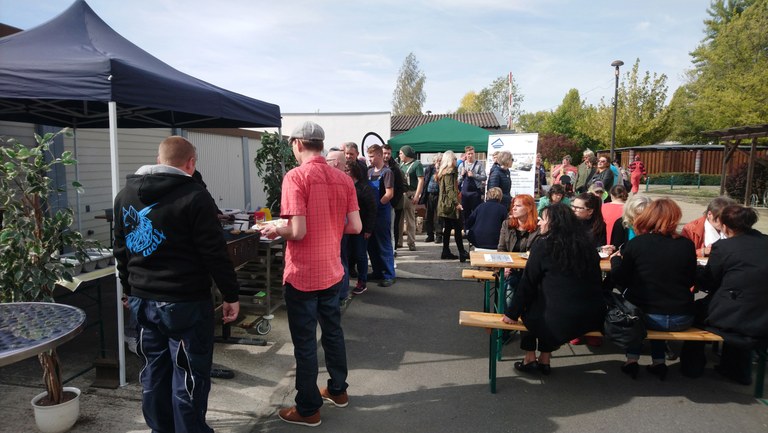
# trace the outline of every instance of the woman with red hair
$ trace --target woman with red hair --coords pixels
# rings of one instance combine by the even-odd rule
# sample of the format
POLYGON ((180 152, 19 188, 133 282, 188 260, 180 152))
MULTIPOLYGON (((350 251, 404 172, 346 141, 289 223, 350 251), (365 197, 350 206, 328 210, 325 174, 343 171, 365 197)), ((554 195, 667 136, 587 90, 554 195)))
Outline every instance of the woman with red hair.
MULTIPOLYGON (((539 235, 538 225, 537 227, 538 215, 534 199, 531 195, 523 194, 519 194, 512 199, 511 205, 509 211, 509 216, 502 225, 497 250, 507 252, 527 252, 539 235)), ((507 304, 509 305, 523 271, 519 270, 505 269, 505 276, 507 284, 506 291, 507 304)))
MULTIPOLYGON (((611 278, 618 286, 626 288, 625 297, 643 311, 645 325, 648 329, 662 331, 682 331, 692 326, 694 319, 694 296, 690 288, 694 285, 697 264, 695 247, 692 241, 677 234, 676 229, 683 213, 680 208, 672 199, 662 198, 651 202, 634 220, 634 226, 637 236, 611 256, 611 278)), ((652 365, 647 366, 647 371, 664 380, 667 373, 665 362, 665 341, 653 340, 651 344, 652 365)), ((635 380, 639 370, 638 362, 642 345, 627 348, 627 359, 621 370, 635 380)))

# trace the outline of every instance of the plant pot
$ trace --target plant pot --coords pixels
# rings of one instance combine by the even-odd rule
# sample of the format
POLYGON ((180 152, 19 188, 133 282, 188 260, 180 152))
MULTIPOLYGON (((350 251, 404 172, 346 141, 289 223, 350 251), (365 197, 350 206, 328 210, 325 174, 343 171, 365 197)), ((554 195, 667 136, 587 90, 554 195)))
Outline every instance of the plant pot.
POLYGON ((75 393, 76 395, 72 400, 53 406, 38 406, 37 403, 47 395, 47 391, 41 393, 34 397, 31 401, 34 411, 35 421, 39 430, 44 433, 62 433, 68 431, 75 423, 79 416, 80 402, 79 404, 80 390, 74 387, 64 387, 62 391, 75 393))

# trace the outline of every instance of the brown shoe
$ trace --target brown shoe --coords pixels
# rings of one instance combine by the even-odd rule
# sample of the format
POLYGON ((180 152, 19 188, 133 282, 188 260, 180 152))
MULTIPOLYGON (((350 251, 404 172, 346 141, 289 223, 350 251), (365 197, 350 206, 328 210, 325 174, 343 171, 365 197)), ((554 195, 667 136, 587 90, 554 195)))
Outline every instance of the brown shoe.
POLYGON ((279 417, 284 421, 289 423, 313 427, 317 426, 321 424, 321 420, 319 411, 317 411, 313 414, 309 416, 303 416, 298 413, 296 406, 292 406, 294 407, 280 409, 278 413, 279 417))
POLYGON ((321 397, 326 401, 332 403, 334 406, 342 408, 348 406, 349 398, 348 400, 348 395, 346 391, 338 395, 334 395, 330 394, 328 388, 321 388, 320 393, 321 397))

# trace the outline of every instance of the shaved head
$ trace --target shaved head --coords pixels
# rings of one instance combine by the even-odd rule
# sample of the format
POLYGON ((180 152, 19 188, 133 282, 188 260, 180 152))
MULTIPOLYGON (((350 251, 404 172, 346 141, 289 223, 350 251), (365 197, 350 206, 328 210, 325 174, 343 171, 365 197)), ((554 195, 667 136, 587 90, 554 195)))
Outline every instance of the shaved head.
POLYGON ((159 164, 167 165, 187 171, 188 165, 192 163, 192 172, 194 172, 194 159, 196 159, 196 150, 193 144, 183 137, 179 136, 170 136, 161 142, 159 146, 157 160, 159 164))

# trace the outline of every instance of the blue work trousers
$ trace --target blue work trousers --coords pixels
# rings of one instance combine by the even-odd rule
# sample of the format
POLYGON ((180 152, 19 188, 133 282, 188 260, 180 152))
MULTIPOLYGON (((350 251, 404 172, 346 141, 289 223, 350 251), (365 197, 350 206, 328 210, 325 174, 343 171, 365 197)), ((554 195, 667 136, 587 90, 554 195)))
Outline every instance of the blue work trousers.
POLYGON ((205 418, 211 385, 210 376, 212 361, 214 330, 214 309, 212 299, 188 302, 163 302, 129 296, 131 312, 138 322, 139 332, 137 350, 144 363, 140 373, 140 382, 143 388, 142 408, 146 423, 154 433, 188 432, 193 433, 212 433, 213 429, 207 425, 205 418))
POLYGON ((372 273, 377 276, 381 275, 383 279, 395 279, 394 260, 394 252, 392 244, 391 223, 391 205, 378 205, 377 212, 376 223, 373 234, 368 240, 368 254, 371 261, 372 273))

